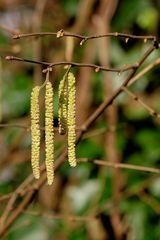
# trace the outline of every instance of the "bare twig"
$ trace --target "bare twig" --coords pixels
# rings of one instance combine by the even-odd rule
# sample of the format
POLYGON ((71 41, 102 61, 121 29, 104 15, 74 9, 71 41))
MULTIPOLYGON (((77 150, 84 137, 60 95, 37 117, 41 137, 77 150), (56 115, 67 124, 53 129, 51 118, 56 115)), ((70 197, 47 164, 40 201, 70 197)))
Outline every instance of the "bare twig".
POLYGON ((129 84, 126 85, 129 86, 131 85, 144 75, 152 69, 158 65, 160 65, 160 58, 157 59, 153 62, 148 65, 144 68, 134 77, 132 79, 129 83, 129 84))
POLYGON ((130 97, 141 105, 148 111, 151 116, 156 116, 154 117, 160 118, 160 114, 155 111, 154 109, 149 106, 136 95, 129 90, 125 87, 122 87, 123 91, 127 93, 130 97))
MULTIPOLYGON (((83 63, 79 63, 67 61, 64 61, 52 63, 37 61, 25 59, 13 56, 6 56, 5 58, 6 60, 10 60, 21 61, 35 64, 39 64, 45 66, 51 67, 58 66, 63 66, 69 65, 73 67, 87 67, 92 68, 97 72, 101 70, 103 71, 107 71, 121 73, 129 70, 135 68, 137 68, 137 64, 133 65, 125 66, 121 68, 116 69, 112 68, 108 68, 104 66, 94 65, 96 64, 83 63)), ((45 72, 46 72, 46 69, 42 71, 45 72)))
POLYGON ((1 233, 6 233, 6 232, 11 224, 14 222, 21 213, 27 206, 31 200, 33 195, 34 191, 31 191, 31 193, 30 191, 19 205, 17 209, 16 207, 16 211, 14 211, 12 215, 10 217, 6 224, 3 226, 2 227, 0 231, 0 232, 1 237, 3 234, 1 233))
POLYGON ((15 191, 13 195, 12 193, 12 195, 8 202, 5 210, 0 218, 0 231, 2 227, 3 228, 5 225, 6 220, 10 212, 12 211, 14 202, 15 202, 16 198, 17 197, 15 191))
POLYGON ((86 158, 78 159, 79 162, 90 162, 98 165, 103 166, 114 168, 128 169, 144 172, 156 173, 160 173, 160 169, 158 168, 156 168, 141 166, 131 164, 117 163, 108 162, 104 160, 90 160, 86 158))
POLYGON ((13 35, 13 39, 17 39, 29 37, 36 37, 51 36, 55 36, 59 38, 66 37, 72 37, 80 39, 82 44, 87 41, 93 39, 101 38, 112 37, 121 37, 126 39, 126 41, 127 43, 129 39, 137 39, 142 40, 146 42, 148 40, 153 41, 157 41, 156 36, 141 36, 129 34, 120 33, 116 32, 104 34, 95 35, 87 36, 82 35, 78 34, 72 33, 67 32, 62 29, 60 31, 56 32, 41 32, 29 33, 17 34, 13 35))

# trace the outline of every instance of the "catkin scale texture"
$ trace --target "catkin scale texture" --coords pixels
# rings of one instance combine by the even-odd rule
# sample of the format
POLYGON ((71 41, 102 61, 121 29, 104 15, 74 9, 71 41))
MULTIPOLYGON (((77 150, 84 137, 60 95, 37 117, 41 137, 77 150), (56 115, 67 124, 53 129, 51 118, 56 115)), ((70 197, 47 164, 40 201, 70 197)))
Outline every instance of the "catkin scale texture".
POLYGON ((48 81, 46 85, 45 102, 45 135, 46 153, 46 158, 45 162, 46 166, 47 178, 48 183, 50 186, 53 182, 54 174, 54 129, 53 124, 54 124, 53 105, 53 90, 51 82, 48 81))
POLYGON ((40 136, 39 119, 39 104, 38 100, 39 96, 40 87, 37 86, 33 88, 31 95, 31 135, 32 139, 31 154, 31 163, 34 177, 37 179, 39 179, 40 175, 39 165, 40 149, 40 136))
POLYGON ((70 166, 75 167, 77 163, 76 161, 75 146, 76 137, 75 126, 75 95, 76 91, 75 84, 75 79, 74 75, 70 72, 68 74, 68 109, 67 116, 68 134, 68 159, 70 166))
POLYGON ((58 95, 59 93, 59 104, 58 113, 59 129, 59 134, 62 135, 66 133, 67 117, 67 84, 65 76, 64 76, 62 80, 60 81, 58 95))

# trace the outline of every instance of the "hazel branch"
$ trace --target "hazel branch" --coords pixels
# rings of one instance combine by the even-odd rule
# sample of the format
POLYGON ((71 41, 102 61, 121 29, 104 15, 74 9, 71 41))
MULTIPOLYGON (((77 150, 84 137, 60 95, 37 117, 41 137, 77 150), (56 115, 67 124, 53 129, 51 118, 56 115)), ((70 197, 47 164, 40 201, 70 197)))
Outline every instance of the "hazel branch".
POLYGON ((136 95, 126 88, 127 87, 122 87, 123 91, 127 93, 133 100, 137 102, 141 105, 148 111, 151 116, 156 116, 154 117, 160 118, 160 114, 155 111, 154 109, 149 106, 136 95))
POLYGON ((81 40, 80 45, 81 45, 85 42, 89 40, 102 38, 115 37, 120 37, 125 38, 126 43, 127 43, 129 39, 137 39, 142 40, 145 42, 149 40, 150 41, 157 41, 157 40, 156 36, 148 35, 150 36, 141 36, 129 34, 121 33, 117 32, 109 33, 105 34, 95 35, 86 36, 78 34, 67 32, 62 29, 60 31, 56 32, 39 32, 31 33, 15 34, 13 35, 13 39, 17 39, 31 37, 38 37, 51 36, 55 36, 58 38, 67 37, 71 37, 76 38, 81 40))
POLYGON ((145 74, 158 65, 160 65, 160 58, 157 58, 156 60, 148 65, 144 68, 137 74, 135 74, 137 75, 133 77, 129 83, 129 84, 126 85, 129 86, 133 84, 135 82, 145 74))
MULTIPOLYGON (((66 61, 56 62, 52 63, 37 61, 21 58, 13 56, 6 56, 5 59, 11 61, 19 61, 26 62, 34 64, 38 64, 49 67, 62 66, 80 67, 85 67, 92 68, 97 72, 101 70, 103 71, 107 71, 121 73, 130 70, 134 68, 137 68, 137 64, 131 65, 127 65, 121 68, 116 69, 112 68, 108 68, 104 66, 101 66, 93 64, 85 63, 81 63, 66 61)), ((43 70, 44 74, 48 69, 48 68, 43 70)))
POLYGON ((131 164, 121 163, 114 163, 108 162, 104 160, 90 160, 86 158, 83 159, 78 159, 79 162, 87 162, 102 166, 104 166, 114 168, 119 168, 123 169, 134 170, 144 172, 156 173, 160 173, 160 169, 158 168, 156 168, 141 166, 131 164))

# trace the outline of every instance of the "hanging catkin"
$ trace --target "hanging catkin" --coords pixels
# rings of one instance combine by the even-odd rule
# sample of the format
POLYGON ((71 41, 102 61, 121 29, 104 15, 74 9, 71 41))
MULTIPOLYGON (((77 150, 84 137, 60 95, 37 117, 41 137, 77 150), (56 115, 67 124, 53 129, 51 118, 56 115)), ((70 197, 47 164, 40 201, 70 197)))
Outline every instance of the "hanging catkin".
POLYGON ((40 87, 37 86, 33 88, 31 95, 31 135, 32 139, 31 156, 31 163, 34 177, 37 179, 39 179, 40 175, 39 165, 40 149, 40 133, 39 116, 39 104, 38 100, 39 96, 40 87))
MULTIPOLYGON (((45 160, 47 176, 48 183, 50 186, 53 182, 54 174, 54 129, 53 125, 54 121, 53 110, 53 90, 52 85, 50 81, 47 81, 46 85, 45 102, 45 135, 46 153, 46 162, 45 160)), ((49 73, 50 72, 46 73, 49 74, 49 73)))
POLYGON ((59 93, 59 104, 58 113, 59 129, 59 134, 62 135, 66 133, 67 117, 67 86, 66 75, 64 75, 63 79, 60 81, 58 95, 59 93))
POLYGON ((68 159, 70 166, 75 167, 77 163, 76 162, 75 145, 76 138, 75 125, 75 91, 76 93, 75 84, 75 78, 73 74, 74 73, 69 72, 68 75, 68 112, 67 116, 68 134, 68 159))

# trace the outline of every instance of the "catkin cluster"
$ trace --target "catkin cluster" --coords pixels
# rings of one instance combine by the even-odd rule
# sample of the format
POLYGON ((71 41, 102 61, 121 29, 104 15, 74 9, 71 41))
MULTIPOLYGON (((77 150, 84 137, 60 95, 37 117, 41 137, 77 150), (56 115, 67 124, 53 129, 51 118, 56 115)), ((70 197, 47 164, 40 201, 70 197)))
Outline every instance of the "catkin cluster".
POLYGON ((68 159, 70 166, 75 167, 76 165, 75 143, 76 139, 75 126, 75 95, 76 91, 75 86, 75 78, 73 74, 74 73, 69 72, 68 74, 64 76, 59 85, 59 130, 60 134, 64 134, 66 130, 66 126, 68 130, 68 159))
POLYGON ((39 166, 40 146, 40 136, 39 119, 39 105, 38 101, 40 89, 41 88, 37 86, 33 88, 31 95, 31 130, 32 142, 31 159, 31 163, 33 171, 33 174, 36 179, 39 179, 40 175, 39 166))
MULTIPOLYGON (((39 106, 39 94, 42 87, 46 86, 45 97, 45 159, 47 178, 48 183, 50 186, 53 182, 54 176, 54 122, 53 99, 53 90, 51 82, 49 80, 49 70, 46 75, 46 81, 41 87, 37 86, 33 88, 31 95, 31 130, 32 142, 31 159, 31 163, 34 177, 37 179, 40 177, 39 161, 40 155, 40 130, 39 117, 40 113, 39 106)), ((67 129, 68 135, 68 159, 70 166, 75 167, 77 163, 76 164, 75 144, 76 140, 75 123, 75 95, 76 91, 75 86, 75 78, 73 74, 68 70, 61 81, 59 85, 59 107, 58 111, 59 129, 59 134, 65 134, 67 129)))
POLYGON ((50 185, 52 184, 54 176, 54 170, 53 166, 54 162, 54 132, 53 123, 54 119, 53 112, 53 90, 51 82, 48 81, 46 85, 45 104, 45 139, 46 149, 45 147, 46 153, 46 167, 48 183, 50 185))

